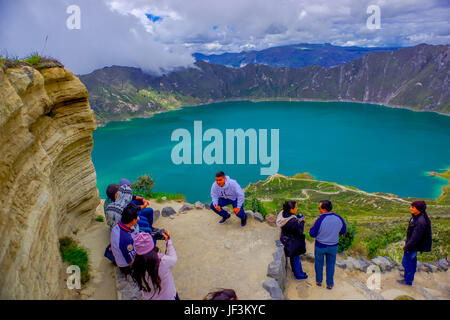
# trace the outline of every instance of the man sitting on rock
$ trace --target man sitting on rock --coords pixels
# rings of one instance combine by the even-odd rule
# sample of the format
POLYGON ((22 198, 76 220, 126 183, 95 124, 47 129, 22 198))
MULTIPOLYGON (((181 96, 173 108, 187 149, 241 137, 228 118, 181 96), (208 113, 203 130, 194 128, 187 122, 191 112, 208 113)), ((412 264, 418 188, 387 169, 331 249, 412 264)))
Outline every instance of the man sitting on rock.
POLYGON ((128 179, 121 179, 119 184, 121 189, 118 190, 127 194, 128 200, 131 195, 131 202, 140 208, 138 213, 140 218, 140 220, 138 223, 141 230, 146 232, 151 233, 153 222, 153 215, 154 211, 149 205, 149 201, 142 196, 136 196, 132 194, 131 183, 128 179))
POLYGON ((221 221, 218 223, 222 224, 228 219, 230 218, 230 214, 223 209, 223 207, 231 204, 233 207, 233 211, 241 220, 241 226, 245 226, 247 219, 247 215, 244 210, 243 205, 245 198, 244 192, 240 186, 236 181, 232 179, 228 176, 225 176, 224 172, 221 171, 216 174, 216 180, 213 184, 211 188, 211 194, 212 202, 210 207, 214 212, 222 217, 221 221))
POLYGON ((132 203, 138 207, 138 214, 140 218, 138 222, 138 230, 149 233, 153 230, 152 226, 153 222, 153 208, 148 208, 149 202, 141 196, 134 196, 130 187, 131 183, 125 179, 120 180, 120 186, 118 189, 113 185, 109 185, 107 191, 108 198, 114 198, 114 202, 111 202, 107 207, 105 213, 107 224, 112 228, 120 220, 123 210, 128 204, 132 203))
POLYGON ((130 203, 123 211, 121 215, 121 220, 112 228, 111 235, 111 250, 114 256, 115 262, 122 272, 126 274, 130 274, 131 270, 130 266, 134 260, 136 253, 133 238, 138 232, 133 228, 139 220, 138 209, 134 204, 130 203))

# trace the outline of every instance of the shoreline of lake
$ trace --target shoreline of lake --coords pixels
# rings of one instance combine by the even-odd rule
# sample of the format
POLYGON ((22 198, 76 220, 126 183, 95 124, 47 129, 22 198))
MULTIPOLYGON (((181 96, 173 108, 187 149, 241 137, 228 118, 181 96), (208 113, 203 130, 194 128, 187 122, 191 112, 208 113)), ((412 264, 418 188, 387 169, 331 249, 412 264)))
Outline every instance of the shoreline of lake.
POLYGON ((419 110, 412 108, 414 107, 397 105, 383 104, 376 102, 353 100, 339 99, 341 100, 328 100, 312 99, 290 98, 292 99, 282 98, 228 98, 230 99, 216 100, 212 100, 208 102, 186 105, 182 105, 178 107, 154 112, 149 112, 148 115, 144 115, 144 114, 133 117, 126 118, 121 120, 111 120, 104 122, 97 122, 97 127, 105 127, 108 123, 113 122, 130 121, 133 119, 146 118, 150 118, 157 114, 165 113, 169 112, 178 111, 184 108, 187 108, 227 102, 238 102, 240 101, 245 102, 247 101, 255 103, 276 101, 281 102, 316 102, 325 103, 338 102, 348 103, 365 104, 390 108, 397 109, 403 109, 418 112, 433 113, 441 115, 450 117, 450 113, 443 113, 435 111, 429 110, 419 110))

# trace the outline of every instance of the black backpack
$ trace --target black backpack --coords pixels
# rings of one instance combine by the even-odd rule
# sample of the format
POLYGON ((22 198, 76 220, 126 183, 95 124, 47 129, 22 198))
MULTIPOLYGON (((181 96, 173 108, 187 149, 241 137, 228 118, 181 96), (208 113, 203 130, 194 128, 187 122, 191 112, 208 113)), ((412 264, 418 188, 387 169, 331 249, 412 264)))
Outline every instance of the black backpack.
POLYGON ((288 257, 292 257, 300 255, 305 253, 306 252, 306 248, 305 235, 301 234, 300 238, 295 237, 291 236, 285 235, 280 238, 280 240, 284 246, 285 254, 288 257))

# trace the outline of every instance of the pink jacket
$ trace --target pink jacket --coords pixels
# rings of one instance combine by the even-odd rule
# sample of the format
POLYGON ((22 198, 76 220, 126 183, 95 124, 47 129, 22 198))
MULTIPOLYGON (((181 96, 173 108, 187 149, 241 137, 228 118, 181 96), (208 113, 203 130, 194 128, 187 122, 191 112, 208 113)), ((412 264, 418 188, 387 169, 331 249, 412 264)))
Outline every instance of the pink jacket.
POLYGON ((146 292, 142 290, 142 300, 174 300, 177 292, 176 289, 173 276, 171 272, 171 268, 175 265, 177 261, 177 257, 176 252, 171 239, 167 240, 167 255, 160 253, 158 254, 161 260, 160 262, 158 274, 159 274, 161 281, 161 289, 158 293, 153 289, 153 285, 150 277, 147 275, 146 279, 151 289, 151 292, 146 292))

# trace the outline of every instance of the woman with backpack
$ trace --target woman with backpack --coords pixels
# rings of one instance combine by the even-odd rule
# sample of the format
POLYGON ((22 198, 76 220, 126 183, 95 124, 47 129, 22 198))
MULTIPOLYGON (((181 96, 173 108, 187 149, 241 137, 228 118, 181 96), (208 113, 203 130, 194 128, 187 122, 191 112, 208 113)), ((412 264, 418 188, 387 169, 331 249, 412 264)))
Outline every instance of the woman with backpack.
POLYGON ((283 210, 278 214, 276 222, 277 226, 281 228, 280 240, 284 246, 286 256, 290 258, 291 267, 296 280, 304 280, 308 278, 307 274, 303 271, 301 262, 300 255, 306 252, 306 245, 304 231, 305 218, 301 213, 297 214, 298 209, 296 201, 286 201, 283 205, 283 210))
POLYGON ((136 256, 131 268, 131 276, 138 285, 141 291, 143 300, 179 300, 174 281, 171 269, 177 262, 177 255, 168 231, 165 231, 163 235, 166 241, 167 250, 167 254, 160 253, 158 248, 154 244, 153 237, 149 234, 144 232, 137 234, 134 238, 134 245, 136 252, 136 256))

